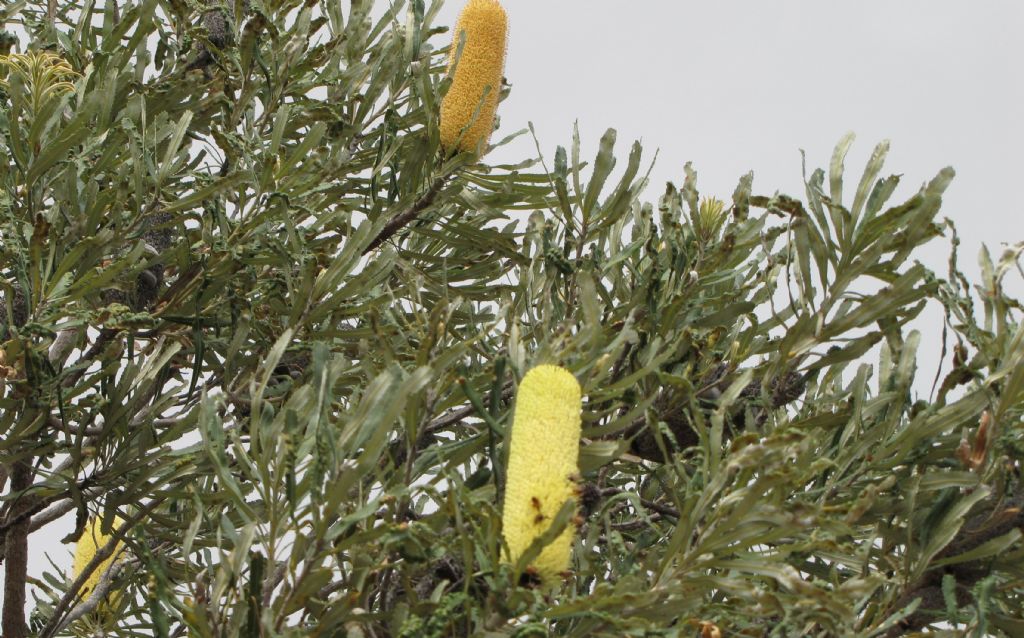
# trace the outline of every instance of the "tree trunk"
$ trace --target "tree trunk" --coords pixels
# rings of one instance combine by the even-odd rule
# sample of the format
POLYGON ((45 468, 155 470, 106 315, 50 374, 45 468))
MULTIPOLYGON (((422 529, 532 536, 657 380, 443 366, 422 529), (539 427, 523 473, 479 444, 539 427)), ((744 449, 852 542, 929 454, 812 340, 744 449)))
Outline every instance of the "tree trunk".
MULTIPOLYGON (((27 636, 27 629, 24 612, 26 601, 26 588, 28 553, 28 534, 32 517, 27 517, 22 521, 9 528, 6 535, 5 544, 6 564, 2 618, 2 638, 23 638, 27 636)), ((31 466, 25 461, 20 461, 13 466, 11 473, 11 495, 30 488, 32 481, 31 466)), ((19 505, 15 500, 15 505, 10 508, 9 516, 18 516, 25 506, 24 502, 19 505)))

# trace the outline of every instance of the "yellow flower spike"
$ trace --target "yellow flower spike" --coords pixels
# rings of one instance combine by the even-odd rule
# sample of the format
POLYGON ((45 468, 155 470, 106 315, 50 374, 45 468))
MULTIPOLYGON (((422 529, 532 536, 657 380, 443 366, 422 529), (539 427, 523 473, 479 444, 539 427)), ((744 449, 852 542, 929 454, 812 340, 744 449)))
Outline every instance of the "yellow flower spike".
POLYGON ((702 240, 708 241, 716 237, 725 219, 725 202, 716 198, 705 198, 700 202, 696 222, 697 230, 702 240))
MULTIPOLYGON (((533 542, 549 528, 554 518, 568 500, 575 498, 576 485, 573 477, 578 474, 579 441, 581 434, 581 389, 575 377, 566 369, 551 365, 542 365, 529 370, 518 388, 514 418, 510 436, 510 446, 503 509, 503 535, 509 550, 509 562, 515 563, 533 542)), ((571 522, 560 535, 543 549, 532 565, 544 582, 556 581, 569 567, 575 527, 571 522)))
POLYGON ((507 16, 499 0, 468 0, 456 24, 449 62, 449 71, 455 65, 451 85, 441 104, 440 117, 440 140, 444 149, 483 152, 492 131, 500 92, 506 51, 507 16), (456 66, 455 60, 463 32, 466 39, 456 66))
MULTIPOLYGON (((77 579, 96 554, 98 550, 102 548, 111 540, 112 536, 102 534, 101 529, 101 518, 95 516, 87 522, 84 530, 76 545, 73 566, 73 579, 77 579)), ((102 562, 90 575, 81 588, 80 593, 82 600, 87 599, 91 593, 97 586, 103 574, 114 562, 123 548, 123 543, 119 542, 113 554, 102 562)), ((115 517, 114 527, 122 523, 121 518, 115 517)), ((111 603, 116 604, 116 596, 110 596, 111 603)))
MULTIPOLYGON (((56 54, 44 51, 34 51, 24 54, 0 55, 0 65, 7 67, 10 74, 17 75, 24 86, 30 91, 32 110, 37 111, 50 99, 62 93, 74 92, 76 86, 71 82, 81 75, 74 71, 68 62, 56 54)), ((0 77, 0 87, 10 88, 9 80, 0 77)))

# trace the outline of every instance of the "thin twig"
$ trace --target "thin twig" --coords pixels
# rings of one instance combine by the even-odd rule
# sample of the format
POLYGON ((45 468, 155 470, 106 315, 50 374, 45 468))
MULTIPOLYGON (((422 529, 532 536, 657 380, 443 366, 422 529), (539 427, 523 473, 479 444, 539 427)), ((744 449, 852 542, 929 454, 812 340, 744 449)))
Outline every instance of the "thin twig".
POLYGON ((87 599, 75 606, 68 614, 62 622, 58 630, 59 631, 80 618, 97 609, 107 596, 114 583, 117 576, 124 566, 123 562, 116 562, 102 573, 98 583, 87 599))
POLYGON ((438 177, 427 191, 406 211, 396 216, 389 221, 363 252, 364 255, 377 248, 405 226, 413 221, 419 214, 432 205, 443 188, 447 180, 447 177, 438 177))
MULTIPOLYGON (((54 504, 37 515, 33 516, 31 522, 30 531, 34 532, 75 509, 76 505, 75 501, 69 496, 64 500, 54 504)), ((101 488, 92 488, 82 492, 83 500, 89 501, 94 497, 104 492, 101 488)))
MULTIPOLYGON (((451 411, 430 422, 424 429, 424 433, 433 433, 437 431, 442 430, 463 420, 472 414, 475 410, 472 405, 468 405, 451 411)), ((514 390, 514 383, 508 380, 502 388, 502 399, 507 400, 512 397, 514 390)))
MULTIPOLYGON (((39 514, 41 523, 37 526, 33 524, 31 531, 38 529, 70 510, 57 514, 58 508, 55 506, 49 510, 44 511, 44 508, 61 501, 72 498, 72 491, 68 489, 61 492, 42 497, 36 498, 26 510, 15 515, 9 514, 0 524, 0 534, 14 526, 39 514)), ((104 488, 98 486, 90 488, 90 484, 109 478, 108 473, 104 472, 83 479, 76 482, 76 487, 86 499, 92 498, 102 493, 104 488)))
POLYGON ((99 355, 102 350, 112 339, 117 331, 110 329, 105 329, 100 332, 95 343, 83 354, 81 359, 77 363, 80 367, 76 370, 70 373, 64 380, 62 384, 64 388, 71 388, 77 383, 87 370, 93 359, 99 355))
POLYGON ((620 523, 614 523, 610 526, 614 531, 625 532, 634 531, 645 528, 650 525, 650 523, 659 521, 662 517, 662 515, 656 513, 651 515, 647 518, 642 520, 639 519, 620 523))
POLYGON ((48 418, 48 425, 53 429, 59 431, 65 431, 70 434, 74 435, 80 433, 86 437, 95 437, 103 433, 104 427, 93 425, 78 425, 68 424, 66 428, 59 416, 51 414, 48 418))
POLYGON ((24 510, 16 513, 12 512, 0 523, 0 534, 5 533, 9 536, 12 529, 30 520, 36 514, 55 501, 59 500, 68 496, 68 492, 66 491, 50 497, 39 499, 33 503, 24 510))
POLYGON ((602 496, 607 496, 621 494, 628 494, 636 497, 645 508, 663 515, 679 519, 680 514, 675 508, 657 503, 641 497, 632 492, 613 487, 602 488, 601 493, 602 496))

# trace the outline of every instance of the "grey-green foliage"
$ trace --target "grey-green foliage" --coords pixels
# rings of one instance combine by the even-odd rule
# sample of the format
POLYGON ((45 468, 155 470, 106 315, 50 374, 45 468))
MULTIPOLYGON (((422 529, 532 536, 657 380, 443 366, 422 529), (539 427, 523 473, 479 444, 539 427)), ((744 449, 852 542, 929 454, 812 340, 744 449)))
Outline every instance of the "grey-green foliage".
POLYGON ((544 164, 498 165, 438 151, 436 112, 444 81, 446 37, 434 22, 440 3, 394 1, 372 22, 370 0, 213 2, 57 2, 51 23, 46 2, 18 2, 0 10, 0 18, 32 35, 31 48, 55 52, 79 72, 74 91, 29 108, 30 88, 12 81, 0 101, 0 204, 5 334, 0 424, 3 471, 28 459, 35 475, 30 491, 4 496, 4 516, 29 512, 40 529, 62 510, 112 519, 114 511, 140 520, 126 532, 130 556, 113 585, 125 592, 112 611, 63 622, 75 605, 67 576, 54 571, 33 586, 32 630, 90 636, 99 624, 115 635, 274 636, 693 636, 716 625, 727 635, 882 635, 946 620, 973 635, 1021 635, 1024 602, 1020 462, 1024 447, 1024 330, 1020 303, 1003 294, 1002 281, 1019 274, 1020 245, 991 260, 976 291, 955 267, 938 275, 912 260, 919 245, 954 231, 936 216, 952 171, 946 169, 904 202, 890 202, 899 178, 881 174, 888 145, 879 145, 859 180, 843 169, 852 138, 842 140, 827 171, 811 171, 802 198, 763 195, 748 174, 724 206, 700 199, 694 169, 653 204, 643 202, 642 149, 634 143, 617 172, 615 132, 606 133, 592 162, 580 157, 578 135, 544 164), (501 561, 500 487, 516 379, 542 361, 567 365, 585 388, 580 527, 571 576, 554 592, 537 589, 501 561), (953 363, 931 397, 920 394, 915 358, 921 347, 940 350, 953 363), (908 325, 929 302, 945 309, 944 342, 925 344, 908 325), (376 247, 387 221, 418 206, 417 219, 376 247), (61 356, 49 352, 62 337, 80 349, 61 356), (230 26, 232 37, 208 32, 213 24, 230 26))

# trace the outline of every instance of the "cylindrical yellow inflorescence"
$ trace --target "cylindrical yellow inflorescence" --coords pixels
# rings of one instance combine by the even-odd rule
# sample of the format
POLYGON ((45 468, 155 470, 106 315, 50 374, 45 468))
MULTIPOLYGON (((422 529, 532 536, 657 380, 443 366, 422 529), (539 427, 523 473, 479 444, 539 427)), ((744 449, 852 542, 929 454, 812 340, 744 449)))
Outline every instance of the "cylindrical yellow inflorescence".
POLYGON ((455 64, 461 36, 465 33, 465 43, 452 77, 452 83, 441 104, 440 119, 440 141, 445 150, 458 150, 482 153, 492 132, 501 86, 506 51, 507 17, 504 9, 498 0, 468 0, 457 22, 450 54, 449 69, 455 64))
MULTIPOLYGON (((510 438, 510 446, 503 509, 503 535, 508 546, 510 562, 516 562, 525 552, 532 542, 547 530, 560 510, 568 500, 575 498, 581 424, 581 389, 575 377, 563 367, 542 365, 528 371, 519 386, 510 438)), ((532 564, 543 581, 548 582, 558 579, 569 567, 575 527, 571 521, 561 534, 544 548, 532 564)))
MULTIPOLYGON (((84 530, 76 545, 73 566, 73 579, 77 579, 96 554, 98 550, 102 548, 110 541, 112 537, 101 532, 101 521, 100 517, 94 517, 87 522, 84 530)), ((103 573, 113 564, 122 548, 122 543, 118 542, 113 554, 102 562, 90 575, 79 592, 82 598, 86 599, 97 586, 103 573)), ((113 524, 115 528, 121 524, 121 519, 116 518, 113 524)), ((117 598, 111 597, 112 602, 117 598)))

